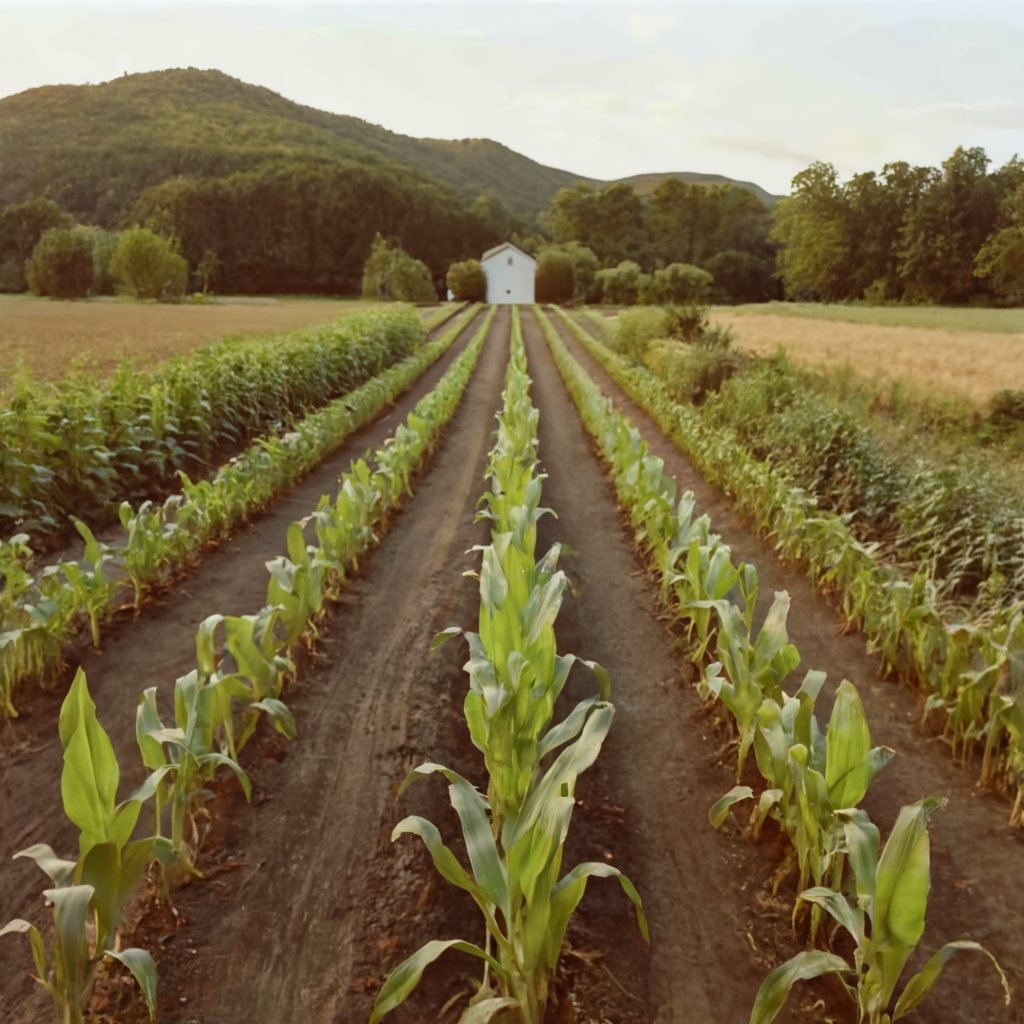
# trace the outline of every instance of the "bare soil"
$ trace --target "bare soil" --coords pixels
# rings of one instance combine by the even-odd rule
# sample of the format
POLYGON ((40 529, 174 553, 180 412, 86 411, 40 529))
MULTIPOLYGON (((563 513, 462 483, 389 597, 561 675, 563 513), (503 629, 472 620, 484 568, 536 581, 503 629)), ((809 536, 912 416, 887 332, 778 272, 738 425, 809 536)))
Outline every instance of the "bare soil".
MULTIPOLYGON (((452 840, 457 829, 441 783, 421 782, 396 802, 395 789, 408 770, 424 760, 441 761, 480 782, 480 760, 461 721, 465 649, 458 639, 429 654, 430 637, 447 625, 476 626, 477 585, 461 573, 475 567, 487 526, 474 521, 507 356, 508 314, 501 312, 461 406, 406 506, 324 627, 325 636, 287 697, 300 727, 295 745, 263 734, 242 755, 255 787, 250 807, 232 782, 217 786, 200 880, 173 893, 175 915, 151 895, 134 934, 155 953, 161 976, 160 1024, 346 1024, 365 1020, 385 973, 428 938, 483 938, 469 901, 437 877, 417 839, 390 842, 391 828, 407 813, 425 814, 452 840)), ((758 845, 708 826, 706 810, 732 783, 722 731, 695 696, 679 640, 659 616, 655 589, 633 552, 610 489, 529 313, 524 328, 540 423, 545 501, 559 516, 543 520, 541 548, 560 540, 572 588, 556 624, 561 649, 600 661, 611 672, 617 719, 597 765, 582 778, 565 863, 608 858, 638 882, 652 924, 652 946, 642 944, 630 907, 613 881, 593 881, 571 931, 551 1023, 744 1022, 762 976, 799 946, 788 925, 788 892, 769 894, 780 851, 770 838, 758 845)), ((808 665, 858 681, 879 741, 901 753, 875 787, 869 810, 887 829, 899 804, 932 791, 950 796, 950 807, 935 820, 929 942, 970 935, 990 945, 1020 982, 1021 843, 1003 828, 1006 806, 980 794, 918 725, 914 697, 880 679, 859 638, 839 635, 837 617, 798 573, 782 568, 643 416, 619 396, 684 487, 691 487, 739 556, 757 561, 764 591, 786 588, 795 596, 790 630, 808 665)), ((191 666, 194 628, 209 612, 252 612, 264 601, 266 559, 280 552, 287 523, 309 511, 355 455, 384 438, 448 363, 446 358, 381 422, 363 432, 269 513, 159 603, 112 635, 104 655, 84 658, 100 713, 119 751, 134 752, 134 700, 144 686, 169 684, 191 666)), ((57 721, 59 693, 37 695, 0 748, 0 916, 41 917, 40 876, 33 865, 7 860, 14 850, 40 840, 66 852, 73 837, 60 820, 57 721)), ((1001 1014, 998 988, 984 968, 956 962, 919 1019, 938 1022, 1021 1022, 1017 1009, 1001 1014)), ((474 964, 453 956, 392 1019, 398 1024, 454 1019, 474 964)), ((18 1024, 49 1020, 49 1009, 31 990, 28 950, 9 937, 0 978, 0 1019, 18 1024)), ((855 1017, 827 986, 802 992, 780 1021, 852 1021, 855 1017)), ((128 987, 107 983, 94 1006, 97 1021, 137 1024, 144 1018, 128 987)), ((592 694, 591 678, 573 671, 567 701, 592 694)))

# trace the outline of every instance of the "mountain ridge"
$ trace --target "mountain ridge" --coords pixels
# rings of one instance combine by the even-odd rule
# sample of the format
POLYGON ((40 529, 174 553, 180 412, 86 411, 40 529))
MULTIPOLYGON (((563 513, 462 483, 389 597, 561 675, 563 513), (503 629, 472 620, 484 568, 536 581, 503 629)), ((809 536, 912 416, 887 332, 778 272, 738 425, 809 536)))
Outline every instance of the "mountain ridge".
MULTIPOLYGON (((326 111, 290 100, 266 87, 247 83, 219 71, 190 68, 132 74, 93 85, 43 85, 0 99, 0 204, 20 201, 35 193, 49 195, 76 215, 109 226, 126 217, 145 191, 176 177, 218 178, 281 160, 367 164, 402 178, 414 187, 437 184, 467 204, 482 195, 497 195, 513 214, 529 222, 548 206, 558 189, 581 183, 597 188, 611 183, 545 165, 494 140, 415 138, 353 116, 326 111)), ((621 178, 646 196, 666 176, 699 183, 733 183, 746 188, 769 206, 775 198, 755 184, 698 172, 669 172, 621 178)))

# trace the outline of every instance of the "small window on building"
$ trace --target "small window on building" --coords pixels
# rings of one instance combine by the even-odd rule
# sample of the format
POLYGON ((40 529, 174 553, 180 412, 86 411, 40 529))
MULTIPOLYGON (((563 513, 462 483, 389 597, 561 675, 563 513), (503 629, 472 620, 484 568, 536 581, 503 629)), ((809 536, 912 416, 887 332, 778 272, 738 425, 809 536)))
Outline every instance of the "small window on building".
POLYGON ((511 266, 513 265, 513 257, 509 255, 508 260, 508 265, 511 266))

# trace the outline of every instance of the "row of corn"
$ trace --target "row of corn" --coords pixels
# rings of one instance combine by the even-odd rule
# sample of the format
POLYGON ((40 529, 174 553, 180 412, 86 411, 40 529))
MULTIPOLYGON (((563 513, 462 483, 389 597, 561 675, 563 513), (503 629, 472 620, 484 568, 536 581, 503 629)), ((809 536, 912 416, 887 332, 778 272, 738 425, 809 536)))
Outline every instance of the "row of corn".
POLYGON ((350 393, 300 420, 288 433, 263 436, 218 471, 212 479, 193 482, 182 472, 182 490, 159 504, 147 499, 136 508, 125 501, 120 507, 121 539, 109 544, 99 542, 84 521, 73 520, 84 542, 83 559, 55 564, 34 575, 30 568, 32 556, 28 535, 18 534, 0 547, 0 715, 15 716, 14 689, 20 683, 51 678, 61 671, 66 644, 87 626, 94 649, 100 649, 100 625, 113 614, 129 581, 136 612, 146 594, 162 585, 191 562, 201 548, 220 541, 282 491, 307 473, 357 429, 370 421, 446 351, 477 311, 468 311, 438 339, 423 346, 350 393))
POLYGON ((1008 792, 1012 800, 1010 826, 1024 826, 1024 603, 993 608, 973 619, 941 602, 927 564, 906 575, 877 558, 874 545, 861 544, 854 536, 843 517, 819 509, 811 495, 788 484, 779 469, 750 455, 728 431, 709 428, 692 409, 673 401, 657 378, 644 368, 631 365, 590 336, 573 318, 560 314, 577 339, 631 397, 650 413, 680 450, 686 453, 706 478, 724 488, 761 531, 771 535, 784 558, 806 564, 817 583, 836 595, 847 621, 866 635, 870 652, 880 654, 886 672, 925 693, 924 714, 939 711, 955 757, 965 760, 982 746, 981 782, 1008 792))
POLYGON ((762 780, 760 791, 739 784, 709 810, 712 823, 719 826, 741 801, 754 801, 750 821, 754 835, 771 819, 791 844, 780 877, 796 869, 799 895, 792 916, 806 919, 810 942, 816 940, 824 913, 848 932, 854 963, 818 948, 801 952, 767 976, 753 1007, 751 1024, 767 1024, 778 1014, 794 982, 826 974, 837 974, 858 1008, 860 1021, 881 1024, 902 1019, 928 994, 949 958, 962 951, 982 952, 992 960, 1010 997, 1001 968, 984 948, 969 940, 947 943, 896 993, 904 970, 922 935, 930 880, 927 817, 943 800, 928 797, 902 809, 883 849, 878 829, 859 806, 873 778, 894 756, 891 750, 871 746, 869 727, 855 687, 847 681, 840 682, 826 728, 820 727, 814 704, 825 683, 825 673, 810 671, 798 682, 792 677, 801 659, 785 633, 789 596, 779 592, 760 626, 756 625, 757 574, 754 566, 733 564, 730 548, 712 530, 707 515, 696 516, 693 496, 689 491, 676 500, 675 483, 635 429, 601 392, 568 351, 549 321, 537 310, 537 316, 566 386, 610 468, 620 502, 629 512, 637 541, 659 573, 663 599, 689 630, 703 694, 727 709, 737 737, 737 782, 752 749, 762 780))
POLYGON ((79 672, 62 707, 59 732, 64 754, 61 789, 65 813, 79 831, 78 859, 62 859, 46 844, 36 844, 16 855, 32 858, 51 880, 45 896, 54 913, 51 945, 36 926, 18 918, 0 929, 0 934, 27 934, 39 982, 51 996, 61 1024, 81 1022, 99 966, 107 957, 122 961, 138 981, 153 1016, 156 1004, 156 969, 148 951, 121 948, 119 933, 126 908, 147 868, 156 861, 169 873, 197 873, 196 858, 202 834, 196 812, 215 773, 222 768, 234 773, 248 797, 251 784, 237 757, 264 714, 286 738, 295 736, 295 723, 281 696, 286 679, 296 670, 288 655, 301 640, 312 641, 327 598, 335 596, 358 555, 373 544, 390 510, 409 493, 411 473, 427 456, 459 402, 475 366, 494 313, 493 309, 468 347, 370 462, 360 460, 342 477, 336 498, 324 496, 312 516, 288 527, 286 555, 270 561, 266 606, 254 616, 208 616, 196 634, 196 668, 175 682, 170 722, 162 720, 155 687, 145 690, 138 702, 136 736, 148 778, 127 800, 116 800, 121 766, 97 716, 83 672, 79 672), (143 838, 133 838, 144 812, 151 817, 143 838), (306 544, 303 528, 313 525, 318 543, 306 544))
POLYGON ((219 342, 141 373, 127 360, 105 379, 82 371, 53 384, 18 375, 0 386, 0 536, 19 530, 39 538, 63 534, 70 514, 95 522, 112 521, 121 500, 138 501, 176 489, 179 471, 194 473, 222 454, 238 450, 247 440, 357 387, 411 353, 422 343, 424 331, 413 309, 406 307, 356 313, 328 324, 254 340, 238 339, 219 342))
POLYGON ((583 662, 595 674, 599 695, 581 702, 560 721, 554 722, 555 705, 577 658, 557 652, 554 625, 567 581, 557 566, 559 546, 536 558, 537 522, 544 513, 536 452, 538 412, 531 402, 518 314, 516 309, 502 407, 489 463, 490 490, 483 496, 481 516, 490 522, 491 543, 482 548, 479 578, 480 605, 478 633, 449 628, 437 640, 460 634, 467 640, 469 686, 463 709, 473 744, 482 754, 487 776, 486 797, 458 772, 434 763, 423 764, 412 772, 403 785, 438 774, 448 782, 451 802, 459 821, 470 867, 459 861, 434 824, 419 816, 408 816, 395 827, 393 838, 409 833, 421 838, 442 878, 470 894, 482 917, 483 944, 460 939, 430 941, 396 968, 380 990, 370 1022, 374 1024, 409 997, 426 967, 449 949, 461 951, 482 960, 482 979, 461 1022, 484 1022, 496 1018, 542 1024, 567 925, 591 877, 616 877, 635 907, 643 934, 647 931, 639 896, 630 881, 607 863, 584 863, 562 873, 563 848, 573 813, 578 776, 594 763, 614 716, 606 675, 597 664, 583 662))

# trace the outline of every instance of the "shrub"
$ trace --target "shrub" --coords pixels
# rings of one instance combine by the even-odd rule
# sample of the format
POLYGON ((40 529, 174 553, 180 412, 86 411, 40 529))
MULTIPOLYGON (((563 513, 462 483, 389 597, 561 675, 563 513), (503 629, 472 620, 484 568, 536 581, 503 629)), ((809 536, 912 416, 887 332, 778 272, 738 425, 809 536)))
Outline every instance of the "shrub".
POLYGON ((689 264, 673 263, 655 272, 647 290, 646 301, 656 304, 692 304, 701 302, 707 299, 713 279, 711 273, 689 264))
POLYGON ((636 305, 648 279, 636 262, 626 260, 619 263, 616 267, 599 271, 596 275, 602 290, 602 302, 614 305, 636 305))
POLYGON ((409 255, 396 243, 387 241, 378 233, 374 238, 369 256, 364 266, 362 284, 363 298, 416 302, 435 302, 437 297, 429 270, 425 264, 409 255))
POLYGON ((575 294, 575 275, 573 261, 569 254, 558 249, 549 248, 542 251, 538 257, 536 275, 536 301, 543 303, 565 303, 572 302, 575 294))
POLYGON ((988 421, 995 426, 1002 428, 1024 423, 1024 391, 1009 389, 1004 389, 997 392, 989 401, 988 421))
POLYGON ((667 338, 667 318, 664 310, 653 306, 625 311, 619 316, 617 329, 612 340, 613 349, 637 363, 642 362, 648 346, 653 340, 667 338))
POLYGON ((486 300, 487 291, 487 278, 480 262, 474 259, 470 259, 465 261, 454 263, 450 266, 446 278, 446 284, 457 300, 474 302, 486 300))
POLYGON ((25 275, 33 294, 61 299, 85 298, 88 294, 93 280, 93 251, 89 235, 81 230, 73 228, 50 228, 42 234, 25 266, 25 275))
POLYGON ((159 235, 146 228, 133 228, 121 234, 110 261, 110 272, 121 291, 137 298, 165 300, 179 298, 185 291, 188 279, 188 264, 179 253, 173 240, 159 235))
POLYGON ((713 277, 711 296, 712 300, 719 303, 745 303, 762 302, 776 297, 780 294, 779 285, 774 276, 775 263, 771 257, 757 256, 749 252, 738 250, 724 250, 707 260, 704 267, 713 277))

